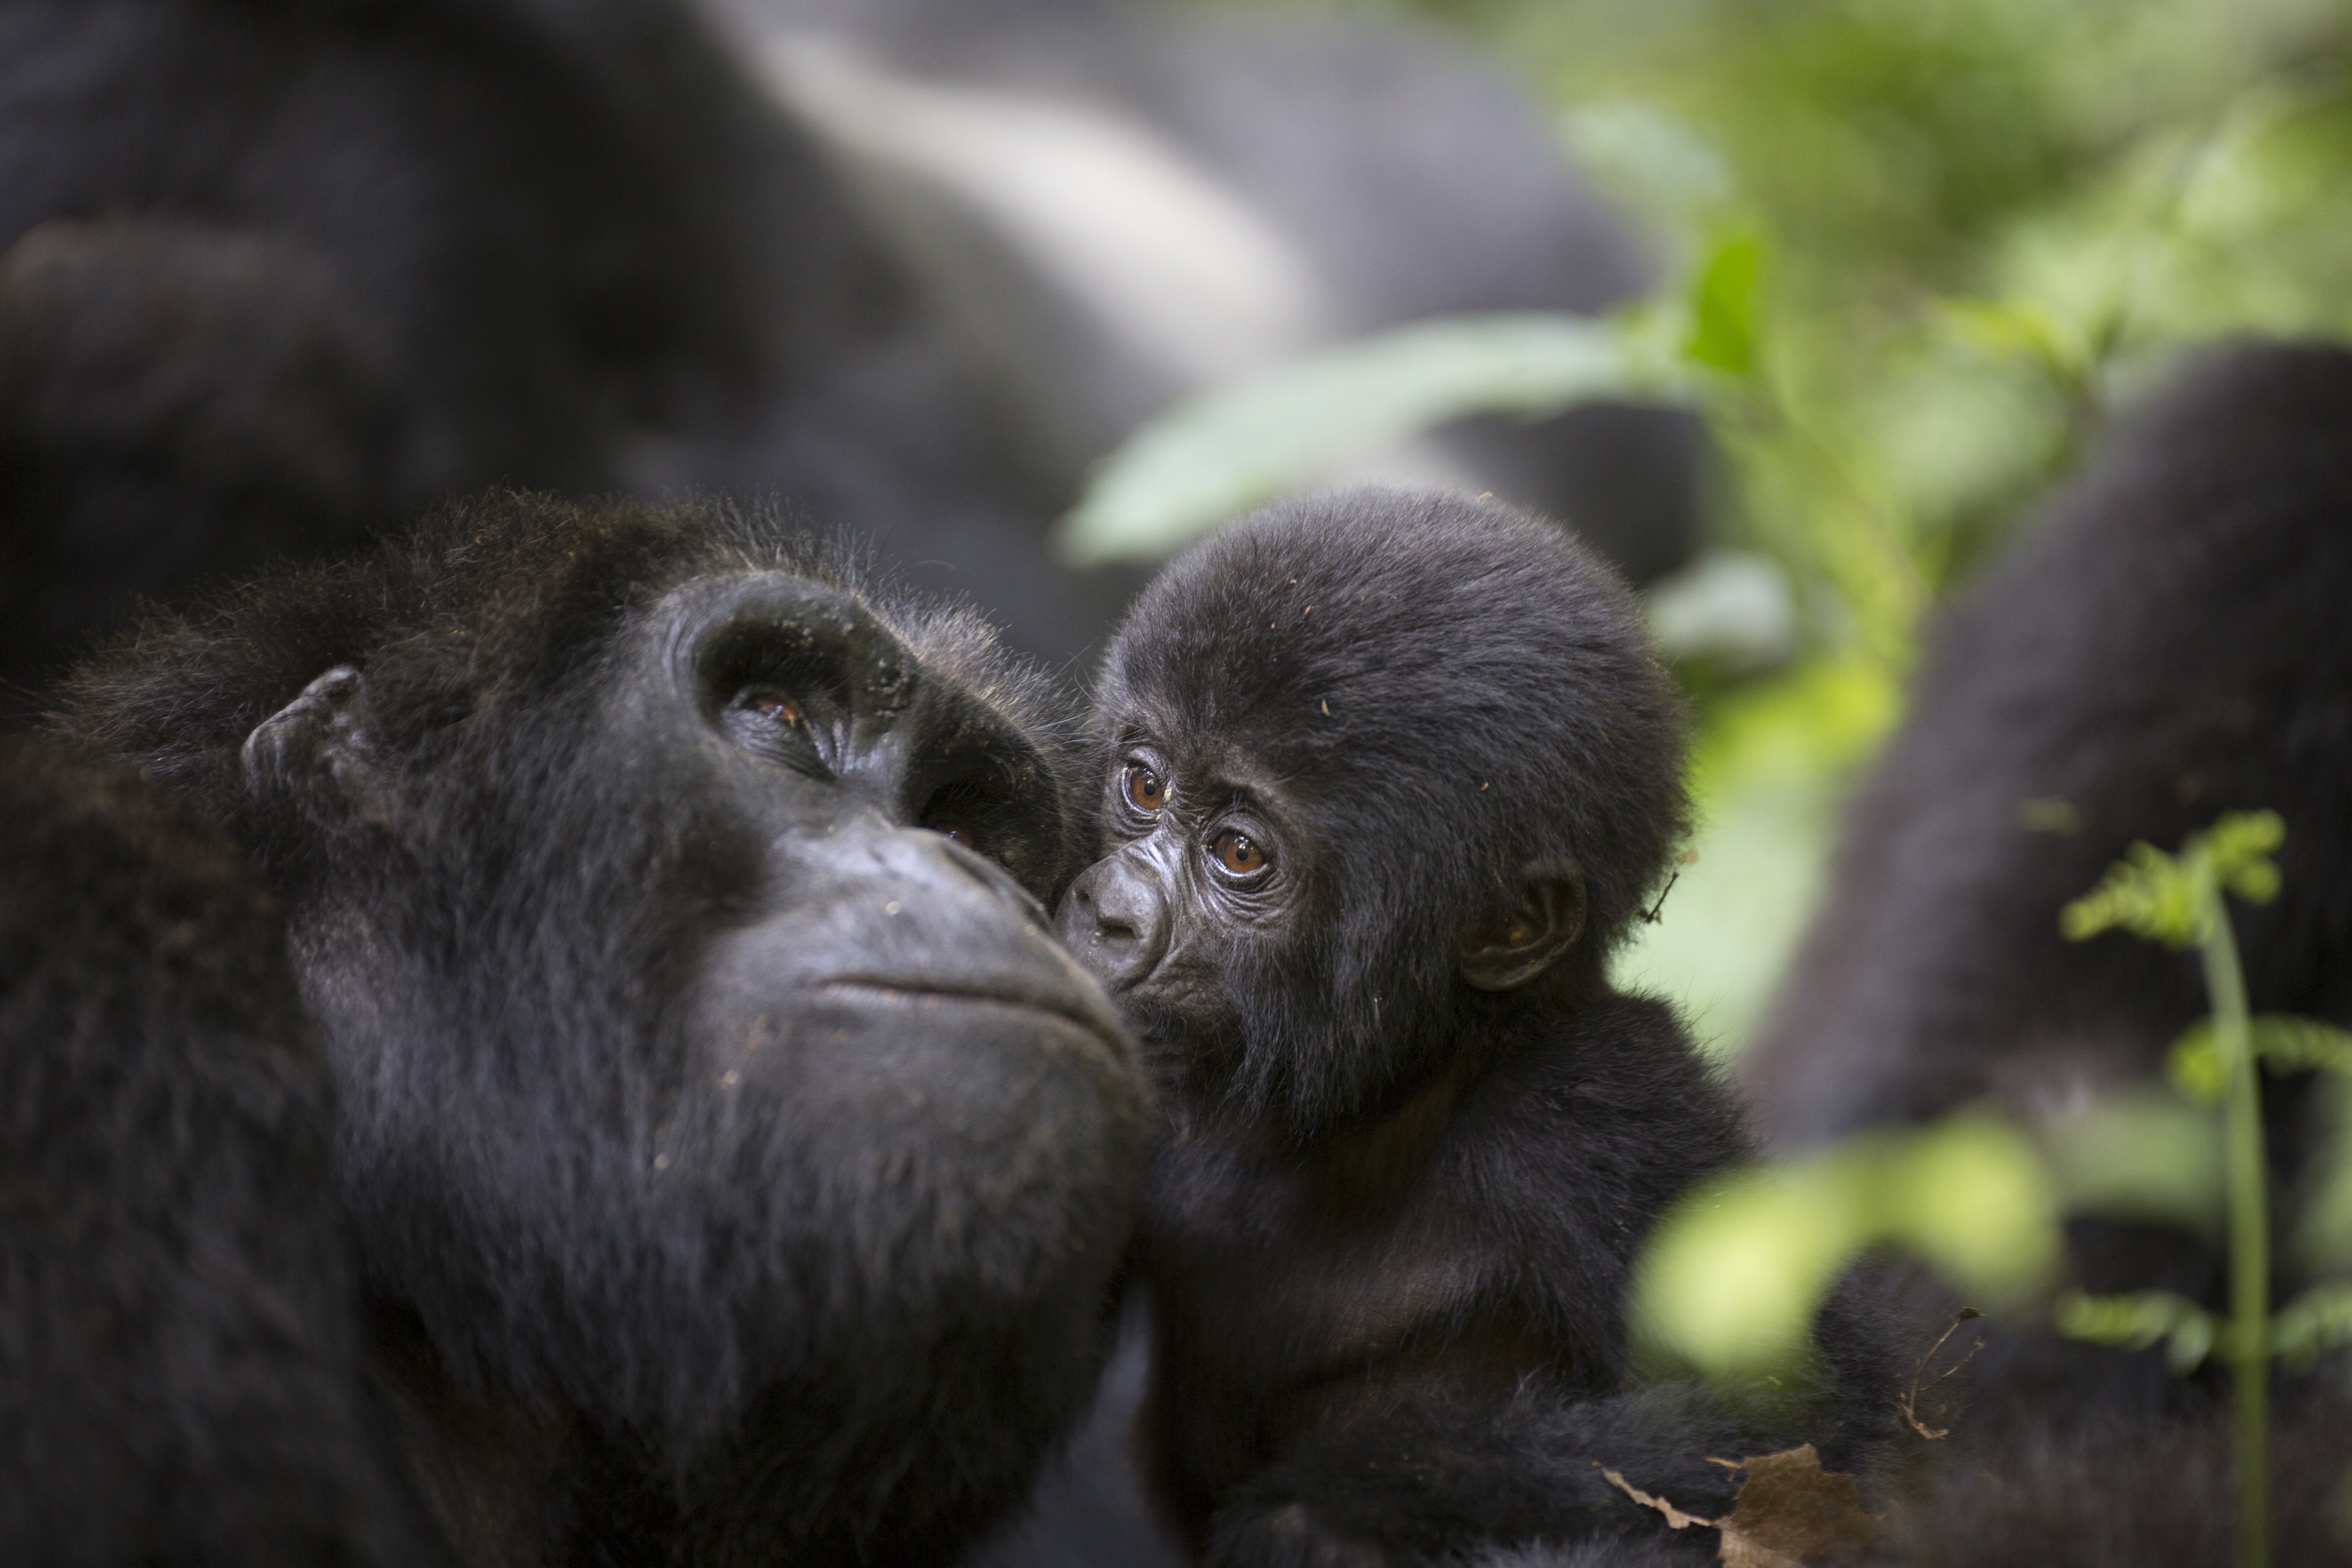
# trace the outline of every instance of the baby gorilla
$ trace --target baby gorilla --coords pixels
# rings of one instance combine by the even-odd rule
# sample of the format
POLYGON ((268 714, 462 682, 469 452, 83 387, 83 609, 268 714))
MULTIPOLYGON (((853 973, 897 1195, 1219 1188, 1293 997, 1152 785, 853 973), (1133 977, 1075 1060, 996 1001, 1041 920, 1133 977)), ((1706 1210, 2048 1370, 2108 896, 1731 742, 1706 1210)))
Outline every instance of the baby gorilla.
MULTIPOLYGON (((1236 525, 1179 560, 1146 590, 1108 653, 1093 716, 1106 775, 1105 857, 1076 880, 1059 912, 1062 936, 1112 991, 1157 1068, 1166 1120, 1133 1264, 1156 1309, 1153 1380, 1136 1432, 1147 1487, 1196 1553, 1224 1564, 1421 1563, 1488 1544, 1588 1542, 1662 1529, 1601 1476, 1604 1465, 1701 1514, 1727 1512, 1736 1473, 1704 1460, 1762 1451, 1758 1411, 1737 1415, 1696 1387, 1637 1384, 1629 1368, 1622 1294, 1644 1234, 1687 1184, 1746 1152, 1738 1110, 1664 1003, 1612 990, 1604 965, 1655 887, 1685 820, 1680 703, 1617 579, 1559 531, 1497 505, 1374 489, 1290 504, 1236 525)), ((1851 1466, 1880 1401, 1852 1324, 1824 1321, 1826 1376, 1762 1423, 1851 1466)), ((1704 1557, 1713 1538, 1700 1531, 1673 1540, 1704 1557)))

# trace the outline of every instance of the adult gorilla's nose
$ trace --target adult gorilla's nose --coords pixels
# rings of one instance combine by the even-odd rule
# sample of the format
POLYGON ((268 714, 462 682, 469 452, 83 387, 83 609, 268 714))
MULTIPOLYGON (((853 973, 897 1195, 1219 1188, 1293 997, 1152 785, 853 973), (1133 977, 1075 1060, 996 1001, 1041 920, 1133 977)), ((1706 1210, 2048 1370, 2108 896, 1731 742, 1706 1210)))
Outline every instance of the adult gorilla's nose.
POLYGON ((1150 973, 1166 950, 1169 923, 1167 902, 1159 880, 1150 867, 1133 855, 1122 853, 1108 857, 1081 874, 1067 891, 1057 911, 1057 935, 1080 963, 1107 986, 1115 990, 1130 987, 1150 973))

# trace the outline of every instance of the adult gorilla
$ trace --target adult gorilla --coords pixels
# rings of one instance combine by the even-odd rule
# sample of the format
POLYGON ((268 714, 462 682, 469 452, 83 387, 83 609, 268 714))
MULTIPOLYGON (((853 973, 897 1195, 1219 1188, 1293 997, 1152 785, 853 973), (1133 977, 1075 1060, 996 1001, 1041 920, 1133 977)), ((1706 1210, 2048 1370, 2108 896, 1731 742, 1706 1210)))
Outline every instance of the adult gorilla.
POLYGON ((2286 819, 2281 897, 2266 906, 2232 906, 2254 1008, 2352 1021, 2347 892, 2352 879, 2352 627, 2342 609, 2352 577, 2351 356, 2332 348, 2264 344, 2216 359, 2123 432, 2034 531, 1952 611, 1937 632, 1906 724, 1848 813, 1833 884, 1764 1033, 1741 1065, 1771 1139, 1796 1145, 1998 1095, 2030 1113, 2069 1107, 2089 1091, 2157 1069, 2172 1043, 2208 1006, 2195 961, 2118 932, 2076 944, 2060 935, 2057 912, 2141 838, 2169 849, 2226 811, 2275 809, 2286 819))
MULTIPOLYGON (((2196 960, 2116 931, 2077 944, 2062 937, 2057 914, 2140 839, 2169 849, 2226 811, 2276 810, 2287 825, 2276 900, 2231 907, 2253 1009, 2352 1022, 2352 355, 2334 347, 2266 343, 2216 355, 2130 425, 1937 628, 1904 727, 1848 813, 1832 887, 1763 1036, 1741 1064, 1769 1135, 1795 1146, 1990 1098, 2031 1119, 2059 1118, 2092 1097, 2158 1073, 2173 1041, 2209 1007, 2196 960)), ((2157 1349, 2136 1355, 2011 1329, 1997 1332, 1970 1372, 1979 1392, 1915 1545, 1929 1563, 2211 1563, 2230 1555, 2227 1447, 2214 1363, 2197 1380, 2168 1377, 2157 1349)), ((2352 1458, 2335 1378, 2280 1376, 2274 1479, 2280 1561, 2338 1561, 2328 1503, 2352 1458)), ((2069 1226, 2073 1281, 2095 1292, 2167 1289, 2221 1306, 2223 1262, 2210 1237, 2146 1220, 2094 1218, 2069 1226)), ((2275 1078, 2263 1094, 2281 1224, 2280 1299, 2311 1281, 2311 1259, 2289 1244, 2328 1131, 2312 1074, 2275 1078)))
POLYGON ((230 826, 285 911, 296 978, 341 1089, 335 1170, 361 1256, 366 1356, 413 1478, 467 1562, 934 1562, 1009 1508, 1090 1388, 1108 1337, 1106 1287, 1125 1237, 1145 1114, 1138 1068, 1100 994, 1047 938, 1039 904, 1066 879, 1074 822, 1050 687, 1007 661, 971 615, 877 606, 812 550, 740 516, 500 498, 457 510, 366 557, 267 581, 200 619, 155 620, 79 675, 64 727, 95 748, 139 763, 230 826))

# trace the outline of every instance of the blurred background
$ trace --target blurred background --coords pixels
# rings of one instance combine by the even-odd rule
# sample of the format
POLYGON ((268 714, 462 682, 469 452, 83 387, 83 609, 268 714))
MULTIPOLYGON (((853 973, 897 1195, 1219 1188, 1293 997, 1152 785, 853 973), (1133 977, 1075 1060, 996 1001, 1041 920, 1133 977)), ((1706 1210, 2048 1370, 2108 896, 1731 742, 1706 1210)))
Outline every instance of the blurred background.
POLYGON ((2340 336, 2352 321, 2352 102, 2345 76, 2352 7, 2298 0, 1927 0, 1924 3, 1667 4, 1465 5, 1429 8, 1520 65, 1555 106, 1561 140, 1683 269, 1712 233, 1748 224, 1768 247, 1755 312, 1778 418, 1719 429, 1725 460, 1696 566, 1653 591, 1654 623, 1700 701, 1698 853, 1626 970, 1683 998, 1716 1049, 1737 1051, 1808 910, 1833 803, 1895 718, 1919 619, 1985 561, 2105 420, 2162 378, 2185 344, 2249 333, 2340 336))
POLYGON ((1620 974, 1678 996, 1713 1049, 1738 1051, 1811 910, 1835 804, 1896 718, 1921 620, 1991 555, 2110 416, 2149 395, 2189 346, 2251 333, 2340 338, 2352 324, 2352 8, 2328 0, 1467 0, 1351 8, 1349 15, 1408 16, 1476 44, 1540 99, 1561 150, 1627 216, 1671 291, 1732 235, 1756 242, 1761 268, 1748 305, 1759 395, 1717 405, 1696 548, 1687 564, 1649 585, 1653 626, 1698 704, 1696 852, 1620 974))
POLYGON ((1683 999, 1711 1049, 1737 1052, 1805 921, 1839 792, 1895 719, 1922 617, 1989 557, 2111 413, 2145 395, 2183 347, 2248 332, 2339 336, 2352 321, 2352 7, 2328 0, 1434 0, 1349 5, 1072 0, 367 0, 322 7, 187 0, 7 0, 0 20, 0 682, 16 712, 136 595, 175 597, 280 553, 319 552, 480 483, 765 500, 866 539, 886 574, 989 607, 1024 648, 1078 669, 1155 559, 1225 517, 1288 489, 1362 478, 1462 485, 1533 505, 1577 529, 1643 585, 1660 641, 1696 700, 1700 834, 1623 975, 1683 999))

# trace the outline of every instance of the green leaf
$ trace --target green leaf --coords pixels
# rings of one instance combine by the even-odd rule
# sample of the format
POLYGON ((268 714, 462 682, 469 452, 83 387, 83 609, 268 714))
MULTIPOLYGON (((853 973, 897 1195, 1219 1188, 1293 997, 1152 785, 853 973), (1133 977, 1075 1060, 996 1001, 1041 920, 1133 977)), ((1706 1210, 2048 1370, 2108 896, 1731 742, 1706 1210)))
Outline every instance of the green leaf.
POLYGON ((2303 1293, 2273 1317, 2271 1332, 2272 1352, 2299 1370, 2307 1370, 2322 1352, 2352 1342, 2352 1282, 2338 1282, 2315 1287, 2303 1293))
POLYGON ((2271 1015, 2255 1017, 2252 1024, 2255 1048, 2261 1059, 2278 1072, 2323 1070, 2352 1077, 2352 1033, 2317 1020, 2289 1015, 2271 1015))
POLYGON ((2168 1060, 2168 1077, 2183 1094, 2205 1106, 2219 1106, 2227 1095, 2227 1071, 2210 1020, 2201 1020, 2186 1030, 2171 1048, 2168 1060))
POLYGON ((1078 565, 1163 555, 1246 510, 1316 480, 1345 460, 1471 414, 1544 416, 1592 400, 1683 402, 1694 395, 1692 384, 1632 321, 1524 311, 1422 321, 1311 354, 1186 400, 1143 426, 1104 459, 1058 532, 1057 549, 1078 565))
POLYGON ((2176 949, 2194 945, 2205 938, 2207 922, 2218 914, 2218 901, 2204 897, 2205 886, 2224 889, 2251 902, 2267 902, 2278 890, 2279 876, 2271 856, 2284 842, 2284 824, 2275 812, 2225 813, 2210 828, 2189 836, 2176 858, 2144 842, 2132 844, 2125 859, 2112 866, 2098 888, 2066 905, 2061 913, 2061 931, 2070 940, 2082 940, 2117 926, 2176 949))
POLYGON ((1880 1235, 1929 1261, 1972 1298, 1992 1302, 2014 1296, 2054 1268, 2057 1253, 2055 1199, 2048 1171, 2030 1142, 2013 1128, 1985 1116, 1963 1113, 1923 1128, 1889 1150, 1874 1182, 1880 1235))
POLYGON ((2115 863, 2096 889, 2066 905, 2061 914, 2061 931, 2068 940, 2080 941, 2117 926, 2176 949, 2194 945, 2202 932, 2196 886, 2183 862, 2144 842, 2130 846, 2126 859, 2115 863))
POLYGON ((1691 329, 1682 347, 1685 357, 1696 363, 1738 378, 1752 374, 1758 362, 1759 327, 1758 304, 1764 258, 1764 243, 1752 231, 1735 231, 1721 238, 1696 274, 1690 294, 1691 329))
MULTIPOLYGON (((2265 1015, 2250 1020, 2252 1045, 2258 1060, 2277 1073, 2323 1070, 2352 1077, 2352 1033, 2314 1019, 2288 1015, 2265 1015)), ((2168 1077, 2182 1092, 2206 1105, 2219 1105, 2226 1095, 2226 1075, 2218 1043, 2209 1021, 2201 1021, 2186 1031, 2172 1048, 2168 1064, 2168 1077)))
POLYGON ((2210 1355, 2222 1330, 2215 1316, 2181 1296, 2165 1290, 2100 1296, 2071 1290, 2058 1300, 2054 1316, 2055 1326, 2065 1337, 2131 1350, 2144 1350, 2162 1340, 2167 1343, 2167 1364, 2177 1376, 2191 1372, 2210 1355))
POLYGON ((2200 852, 2209 859, 2218 883, 2249 902, 2266 903, 2276 896, 2280 875, 2271 857, 2283 844, 2285 836, 2284 820, 2273 811, 2224 814, 2206 834, 2192 837, 2183 850, 2189 855, 2200 852))

